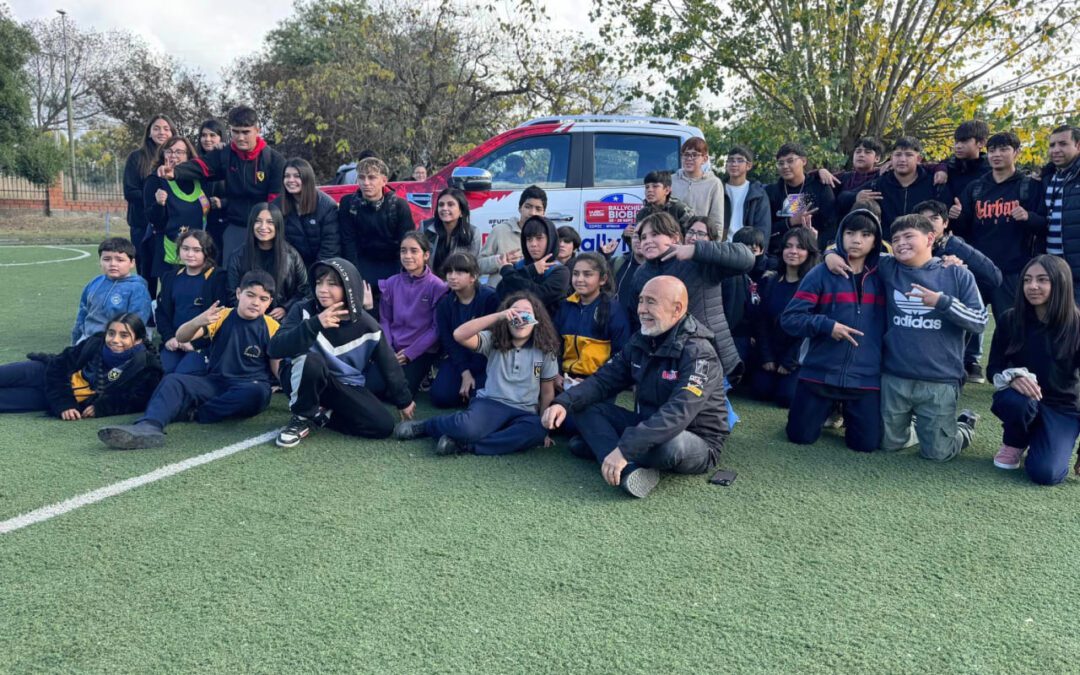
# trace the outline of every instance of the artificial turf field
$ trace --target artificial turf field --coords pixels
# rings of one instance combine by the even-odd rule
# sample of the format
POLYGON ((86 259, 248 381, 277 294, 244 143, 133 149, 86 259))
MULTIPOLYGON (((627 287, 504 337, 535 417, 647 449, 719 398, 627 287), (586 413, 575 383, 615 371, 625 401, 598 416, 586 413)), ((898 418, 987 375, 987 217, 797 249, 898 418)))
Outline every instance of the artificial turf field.
MULTIPOLYGON (((784 411, 741 399, 735 401, 742 418, 724 453, 723 465, 740 473, 732 487, 713 487, 702 477, 666 477, 647 500, 633 500, 603 483, 596 466, 571 457, 562 446, 501 458, 435 458, 429 442, 357 441, 324 430, 289 451, 267 443, 0 537, 0 672, 302 671, 483 672, 1077 672, 1080 668, 1080 480, 1045 489, 990 464, 1001 430, 988 410, 991 388, 969 386, 963 401, 982 415, 975 446, 944 466, 909 453, 858 455, 830 433, 814 447, 793 446, 783 439, 784 411)), ((126 452, 108 451, 95 439, 100 421, 61 422, 33 414, 0 416, 0 521, 263 433, 287 422, 286 401, 277 395, 270 410, 256 419, 212 426, 173 425, 165 449, 126 452)), ((40 247, 0 247, 0 363, 20 359, 28 351, 58 351, 67 343, 81 287, 97 272, 96 256, 66 263, 10 266, 78 255, 40 247)))

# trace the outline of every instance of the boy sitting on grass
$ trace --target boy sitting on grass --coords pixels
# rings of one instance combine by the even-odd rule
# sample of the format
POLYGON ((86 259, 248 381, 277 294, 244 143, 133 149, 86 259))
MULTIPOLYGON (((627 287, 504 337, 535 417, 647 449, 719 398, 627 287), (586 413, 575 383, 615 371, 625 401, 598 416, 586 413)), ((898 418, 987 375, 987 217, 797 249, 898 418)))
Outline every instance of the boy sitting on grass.
MULTIPOLYGON (((919 444, 922 458, 949 461, 971 442, 977 416, 969 410, 963 410, 958 419, 957 408, 960 386, 966 376, 963 357, 967 333, 982 334, 987 322, 987 313, 979 295, 973 274, 961 266, 945 264, 933 255, 934 229, 929 220, 917 213, 896 218, 891 227, 893 255, 880 257, 878 271, 886 299, 887 316, 881 383, 881 404, 884 432, 882 449, 893 451, 919 444)), ((854 271, 836 251, 826 253, 826 262, 832 272, 846 277, 854 271)))
POLYGON ((204 312, 179 327, 176 332, 177 341, 190 342, 205 336, 211 339, 208 374, 204 376, 172 373, 165 377, 155 391, 142 418, 132 425, 103 427, 98 433, 99 439, 113 449, 136 449, 158 447, 164 444, 164 426, 175 420, 192 420, 204 424, 218 422, 227 418, 248 418, 263 412, 270 402, 272 379, 277 375, 278 361, 268 358, 269 342, 278 329, 278 322, 265 314, 275 291, 273 277, 263 270, 253 270, 244 275, 236 292, 237 304, 236 308, 223 308, 217 301, 204 312))
POLYGON ((144 324, 149 323, 152 307, 146 281, 134 272, 136 252, 132 243, 125 238, 113 237, 105 240, 99 245, 98 250, 102 274, 87 284, 80 298, 78 313, 72 333, 72 345, 76 345, 93 335, 104 332, 110 321, 117 316, 130 312, 138 315, 144 324))

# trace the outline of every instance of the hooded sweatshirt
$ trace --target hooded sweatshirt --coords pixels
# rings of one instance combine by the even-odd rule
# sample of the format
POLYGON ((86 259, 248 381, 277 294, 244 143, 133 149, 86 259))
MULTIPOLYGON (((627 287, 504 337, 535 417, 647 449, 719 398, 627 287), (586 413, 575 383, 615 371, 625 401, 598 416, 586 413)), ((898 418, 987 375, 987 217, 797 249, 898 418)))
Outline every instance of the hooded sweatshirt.
POLYGON ((362 276, 351 263, 339 257, 318 262, 313 268, 311 278, 314 285, 325 267, 333 269, 342 281, 349 318, 341 322, 337 328, 323 328, 317 315, 324 309, 316 299, 296 304, 289 312, 280 329, 270 342, 268 353, 271 358, 291 358, 292 393, 297 391, 303 371, 303 364, 307 353, 315 351, 323 355, 333 376, 348 386, 363 387, 367 383, 363 372, 373 360, 388 384, 387 395, 392 403, 401 410, 412 402, 412 396, 394 352, 375 319, 363 310, 364 293, 362 276))
POLYGON ((874 246, 864 262, 863 272, 846 279, 830 272, 824 263, 815 266, 806 276, 782 315, 779 323, 783 330, 793 336, 809 338, 809 347, 799 371, 799 379, 843 388, 858 389, 879 389, 886 310, 882 284, 876 272, 882 241, 880 222, 869 210, 857 209, 843 219, 839 226, 835 251, 846 258, 847 254, 843 246, 843 233, 852 223, 852 214, 864 214, 875 223, 874 246), (837 322, 864 333, 856 338, 857 347, 846 340, 835 340, 830 336, 837 322))
MULTIPOLYGON (((515 292, 524 291, 532 293, 538 297, 545 306, 550 316, 554 316, 560 302, 568 296, 571 285, 571 274, 569 268, 559 263, 547 268, 542 275, 536 272, 535 261, 528 252, 524 230, 522 230, 519 240, 523 258, 515 264, 503 266, 500 271, 502 279, 497 289, 500 302, 515 292)), ((556 260, 559 241, 554 223, 548 219, 540 217, 544 222, 547 232, 547 248, 543 256, 550 255, 552 262, 556 260)), ((539 218, 535 216, 526 221, 527 225, 529 221, 539 218)))
POLYGON ((945 267, 939 258, 933 258, 921 267, 915 268, 904 265, 891 256, 881 256, 878 269, 885 293, 888 319, 884 341, 883 372, 906 379, 955 384, 959 386, 966 376, 964 368, 964 354, 968 333, 981 334, 985 329, 988 317, 972 273, 960 266, 945 267), (918 284, 942 294, 934 308, 925 306, 919 298, 906 296, 913 284, 918 284))
POLYGON ((672 177, 672 196, 682 201, 691 210, 694 215, 705 217, 711 225, 715 226, 717 232, 724 232, 724 210, 725 192, 723 182, 710 170, 706 170, 700 178, 695 179, 688 176, 683 169, 679 169, 672 177))
POLYGON ((982 176, 968 186, 961 198, 961 214, 952 226, 956 233, 962 235, 973 246, 984 254, 1006 275, 1018 274, 1035 252, 1045 246, 1046 222, 1042 183, 1018 172, 998 184, 992 173, 982 176), (1016 206, 1022 207, 1029 212, 1027 221, 1015 221, 1010 214, 1016 206))
POLYGON ((137 274, 132 274, 113 281, 103 274, 95 278, 85 287, 81 296, 76 320, 72 333, 72 344, 76 344, 90 336, 105 331, 110 320, 121 314, 129 312, 137 313, 144 323, 148 322, 152 313, 151 302, 145 280, 137 274))
POLYGON ((883 232, 888 232, 894 220, 900 216, 914 213, 914 207, 921 202, 932 199, 943 201, 942 190, 933 184, 933 174, 925 167, 917 166, 915 181, 906 187, 900 184, 893 171, 889 171, 862 189, 878 191, 882 193, 879 203, 882 213, 881 221, 883 232))
POLYGON ((423 274, 417 278, 404 271, 379 283, 382 294, 380 300, 380 324, 382 331, 395 353, 404 350, 405 356, 411 361, 434 349, 438 343, 438 336, 435 309, 438 302, 448 291, 447 285, 425 266, 423 274))

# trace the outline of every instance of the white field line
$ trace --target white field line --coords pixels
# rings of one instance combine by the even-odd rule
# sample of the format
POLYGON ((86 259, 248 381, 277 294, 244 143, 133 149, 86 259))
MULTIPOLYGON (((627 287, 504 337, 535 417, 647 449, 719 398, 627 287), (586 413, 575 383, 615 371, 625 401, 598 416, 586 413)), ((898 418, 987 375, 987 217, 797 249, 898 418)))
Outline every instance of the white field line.
POLYGON ((167 465, 145 474, 121 481, 15 517, 0 523, 0 536, 23 528, 67 513, 76 509, 93 504, 147 484, 155 482, 193 468, 234 454, 274 439, 280 433, 278 429, 236 443, 222 448, 175 463, 167 465))
POLYGON ((85 259, 91 256, 90 252, 70 247, 51 245, 0 245, 0 248, 44 248, 77 253, 80 255, 60 259, 17 263, 0 263, 0 267, 30 266, 37 265, 70 262, 85 259))

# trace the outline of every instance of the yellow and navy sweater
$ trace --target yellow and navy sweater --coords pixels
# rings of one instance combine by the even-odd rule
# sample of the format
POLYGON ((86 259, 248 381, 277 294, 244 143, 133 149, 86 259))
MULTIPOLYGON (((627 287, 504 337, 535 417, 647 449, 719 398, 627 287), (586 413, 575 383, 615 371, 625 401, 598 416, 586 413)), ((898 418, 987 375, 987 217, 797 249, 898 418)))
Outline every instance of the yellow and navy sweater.
POLYGON ((580 296, 576 292, 560 303, 555 316, 555 324, 563 340, 562 371, 576 377, 593 375, 615 353, 619 353, 633 334, 625 308, 619 303, 602 295, 589 304, 582 304, 580 296))

